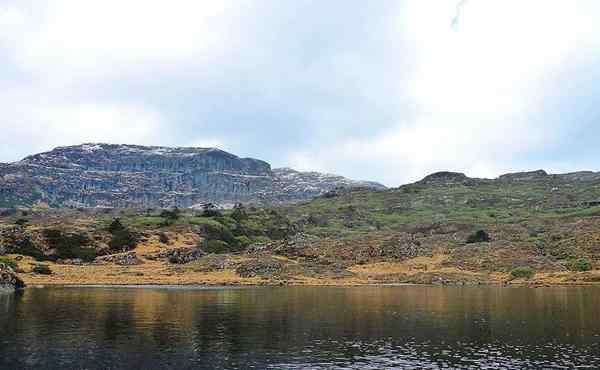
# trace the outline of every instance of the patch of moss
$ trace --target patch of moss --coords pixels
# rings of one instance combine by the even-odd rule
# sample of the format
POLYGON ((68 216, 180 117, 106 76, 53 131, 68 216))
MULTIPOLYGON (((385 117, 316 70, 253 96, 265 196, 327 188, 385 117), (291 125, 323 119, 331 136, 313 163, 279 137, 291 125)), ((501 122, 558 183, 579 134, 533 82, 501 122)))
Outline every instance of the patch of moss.
POLYGON ((511 271, 511 276, 515 278, 524 278, 528 279, 532 278, 535 274, 535 272, 531 267, 527 266, 522 266, 516 268, 511 271))

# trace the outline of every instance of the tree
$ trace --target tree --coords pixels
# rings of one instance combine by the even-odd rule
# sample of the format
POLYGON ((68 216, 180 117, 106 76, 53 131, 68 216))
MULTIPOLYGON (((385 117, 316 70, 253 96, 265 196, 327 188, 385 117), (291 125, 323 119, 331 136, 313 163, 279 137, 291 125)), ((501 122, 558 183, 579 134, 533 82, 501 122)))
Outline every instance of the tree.
POLYGON ((174 223, 180 218, 180 214, 181 212, 178 207, 176 207, 171 210, 166 209, 161 212, 160 217, 164 218, 165 220, 164 224, 166 225, 170 225, 174 223))
POLYGON ((245 207, 241 203, 237 203, 234 207, 231 217, 239 223, 243 220, 247 219, 248 217, 245 207))
POLYGON ((109 224, 108 230, 111 234, 115 234, 115 233, 125 229, 119 218, 114 218, 110 225, 109 224))

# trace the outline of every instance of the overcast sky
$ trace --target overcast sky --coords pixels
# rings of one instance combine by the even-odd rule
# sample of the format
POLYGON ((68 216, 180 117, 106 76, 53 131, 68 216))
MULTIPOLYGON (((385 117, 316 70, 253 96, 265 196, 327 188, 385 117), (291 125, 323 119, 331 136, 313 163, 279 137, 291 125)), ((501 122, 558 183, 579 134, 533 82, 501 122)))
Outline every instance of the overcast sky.
POLYGON ((275 167, 285 166, 336 173, 357 179, 375 180, 391 186, 415 180, 437 170, 462 171, 471 176, 492 177, 505 172, 543 168, 553 172, 600 169, 600 0, 408 0, 326 0, 188 1, 106 0, 98 1, 64 0, 40 1, 0 0, 0 161, 7 162, 61 145, 98 142, 183 146, 215 146, 238 155, 265 159, 275 167))

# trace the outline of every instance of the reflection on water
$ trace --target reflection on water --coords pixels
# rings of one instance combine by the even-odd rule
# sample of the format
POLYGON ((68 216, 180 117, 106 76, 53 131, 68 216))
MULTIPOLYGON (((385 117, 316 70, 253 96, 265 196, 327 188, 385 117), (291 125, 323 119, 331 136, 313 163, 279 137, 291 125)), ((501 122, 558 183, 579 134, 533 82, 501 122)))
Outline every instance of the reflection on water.
POLYGON ((552 288, 444 287, 402 286, 398 287, 359 287, 345 288, 297 287, 226 289, 104 288, 57 288, 29 289, 17 296, 0 296, 0 368, 91 368, 96 369, 119 368, 257 368, 309 368, 313 369, 478 367, 483 368, 539 368, 587 366, 600 368, 600 288, 552 288))

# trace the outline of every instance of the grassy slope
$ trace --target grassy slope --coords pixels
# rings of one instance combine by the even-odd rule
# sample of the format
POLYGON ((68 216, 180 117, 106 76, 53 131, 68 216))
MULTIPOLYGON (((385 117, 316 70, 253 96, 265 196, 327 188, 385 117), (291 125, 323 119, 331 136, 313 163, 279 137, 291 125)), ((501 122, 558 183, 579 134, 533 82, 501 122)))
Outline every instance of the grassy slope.
MULTIPOLYGON (((475 281, 486 279, 506 278, 511 271, 525 267, 531 268, 543 282, 593 282, 600 278, 597 272, 569 273, 574 259, 586 259, 594 271, 600 269, 600 207, 585 207, 585 202, 600 197, 600 181, 570 181, 563 177, 546 177, 527 181, 475 180, 453 182, 416 183, 384 191, 357 189, 299 204, 280 206, 270 209, 247 209, 247 215, 239 222, 232 218, 232 211, 227 211, 220 217, 205 217, 186 210, 175 222, 167 224, 157 211, 116 210, 108 213, 67 210, 56 213, 29 214, 29 231, 49 227, 68 227, 89 233, 91 237, 102 233, 114 217, 120 217, 124 225, 145 234, 149 240, 155 240, 159 232, 180 233, 198 232, 194 227, 205 225, 227 228, 237 237, 245 236, 255 243, 281 240, 280 229, 299 230, 315 238, 291 249, 272 250, 271 255, 284 261, 277 276, 304 276, 305 282, 320 276, 335 279, 357 279, 350 282, 392 282, 403 281, 430 282, 433 274, 443 274, 444 279, 475 281), (491 237, 491 242, 466 244, 467 237, 479 228, 487 231, 491 237)), ((7 225, 20 216, 0 220, 7 225)), ((230 262, 218 263, 234 266, 236 256, 230 262)), ((191 264, 186 271, 199 268, 197 264, 191 264)))

